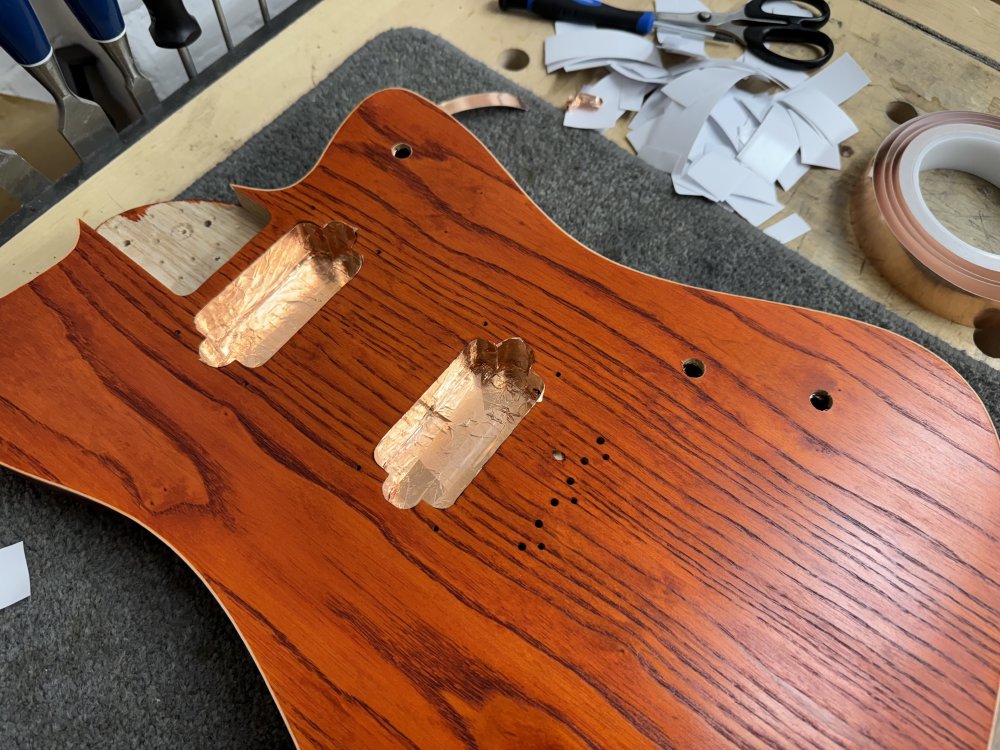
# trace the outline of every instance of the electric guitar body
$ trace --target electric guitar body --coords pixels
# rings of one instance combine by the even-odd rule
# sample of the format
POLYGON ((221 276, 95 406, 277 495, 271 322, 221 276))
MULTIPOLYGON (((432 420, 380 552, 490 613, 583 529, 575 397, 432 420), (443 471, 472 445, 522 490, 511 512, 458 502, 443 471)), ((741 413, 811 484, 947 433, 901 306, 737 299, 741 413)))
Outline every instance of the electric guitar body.
MULTIPOLYGON (((389 89, 366 100, 347 118, 315 169, 298 184, 278 191, 239 190, 242 202, 268 214, 265 228, 193 294, 177 297, 86 226, 72 255, 0 302, 4 363, 0 371, 0 462, 115 509, 157 534, 197 572, 237 625, 299 747, 552 748, 985 748, 1000 674, 1000 444, 982 402, 949 365, 900 336, 850 319, 687 287, 626 269, 584 248, 549 221, 476 138, 436 106, 409 92, 389 89), (348 280, 260 366, 202 361, 234 343, 207 345, 205 316, 240 285, 239 274, 304 222, 353 229, 348 280), (478 431, 436 410, 432 398, 451 364, 486 356, 497 391, 529 385, 531 405, 478 431), (464 490, 449 508, 420 496, 427 488, 464 490), (458 439, 494 441, 473 460, 458 439)), ((280 323, 296 301, 267 308, 280 323)))

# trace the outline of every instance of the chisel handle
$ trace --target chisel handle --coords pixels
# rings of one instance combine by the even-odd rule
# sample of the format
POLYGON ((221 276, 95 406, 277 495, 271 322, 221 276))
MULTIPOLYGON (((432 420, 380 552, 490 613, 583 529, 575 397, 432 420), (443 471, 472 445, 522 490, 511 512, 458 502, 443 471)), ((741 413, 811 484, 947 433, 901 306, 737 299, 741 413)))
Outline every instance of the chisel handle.
POLYGON ((196 19, 187 10, 181 0, 142 0, 151 17, 150 33, 157 47, 172 49, 181 49, 187 47, 199 38, 202 30, 196 19))
POLYGON ((117 0, 63 0, 67 5, 92 39, 99 42, 109 42, 120 38, 125 32, 125 24, 117 0))
POLYGON ((0 46, 21 66, 34 66, 46 60, 52 54, 52 47, 42 26, 33 8, 28 0, 1 0, 0 5, 0 46))
POLYGON ((499 6, 502 11, 515 10, 527 11, 544 18, 555 21, 564 21, 588 24, 646 35, 654 28, 654 14, 650 11, 630 11, 606 5, 598 0, 499 0, 499 6))

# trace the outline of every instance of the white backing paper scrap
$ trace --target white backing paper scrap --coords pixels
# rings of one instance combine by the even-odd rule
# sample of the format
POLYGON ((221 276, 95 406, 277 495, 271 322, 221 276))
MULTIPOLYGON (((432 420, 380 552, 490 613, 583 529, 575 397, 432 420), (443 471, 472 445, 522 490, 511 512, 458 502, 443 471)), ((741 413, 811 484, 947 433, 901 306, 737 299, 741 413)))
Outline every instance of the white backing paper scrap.
POLYGON ((782 243, 786 244, 794 240, 803 235, 810 230, 809 225, 804 221, 800 215, 796 213, 789 216, 764 229, 764 233, 782 243))
POLYGON ((30 581, 23 543, 22 542, 0 549, 0 609, 3 609, 30 596, 30 581))

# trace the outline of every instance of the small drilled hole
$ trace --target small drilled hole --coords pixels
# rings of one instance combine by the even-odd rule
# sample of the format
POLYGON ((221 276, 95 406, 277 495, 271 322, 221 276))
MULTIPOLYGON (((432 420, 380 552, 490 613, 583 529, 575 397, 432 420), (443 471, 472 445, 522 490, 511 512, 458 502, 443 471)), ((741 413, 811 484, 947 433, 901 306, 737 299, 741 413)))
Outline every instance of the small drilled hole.
POLYGON ((125 240, 124 243, 123 243, 125 247, 127 247, 131 246, 132 243, 131 240, 125 240))
POLYGON ((534 522, 535 527, 538 528, 542 528, 543 526, 543 521, 540 519, 536 519, 534 522))
POLYGON ((559 500, 556 498, 552 498, 550 501, 551 506, 555 507, 559 505, 559 500))
POLYGON ((596 442, 599 445, 603 445, 606 441, 607 440, 603 437, 597 437, 596 442))
POLYGON ((402 143, 392 146, 392 155, 398 159, 404 159, 409 158, 412 154, 412 148, 408 144, 402 143))
POLYGON ((915 107, 911 103, 901 100, 896 100, 891 102, 887 105, 886 112, 887 116, 894 122, 898 124, 904 123, 914 118, 919 114, 915 107))
POLYGON ((573 504, 577 504, 578 502, 578 501, 577 497, 571 497, 570 501, 572 505, 573 504))
POLYGON ((489 325, 488 321, 484 321, 482 324, 484 327, 488 327, 489 325))
POLYGON ((433 530, 436 534, 436 532, 439 532, 439 526, 435 525, 433 526, 433 530))
POLYGON ((521 543, 518 543, 517 548, 522 551, 526 550, 527 548, 527 544, 523 542, 519 542, 521 543))
POLYGON ((703 376, 705 372, 705 365, 701 360, 694 358, 686 359, 682 364, 683 373, 691 378, 699 378, 703 376))
POLYGON ((589 463, 589 458, 585 457, 580 458, 580 463, 583 465, 588 465, 589 463))
POLYGON ((565 482, 569 485, 574 485, 576 480, 572 477, 568 477, 565 482))
POLYGON ((517 48, 512 48, 504 50, 500 54, 498 60, 501 67, 509 71, 518 71, 522 70, 528 66, 530 62, 530 57, 525 51, 517 48))
POLYGON ((556 372, 555 373, 555 377, 560 378, 561 378, 561 373, 562 372, 558 371, 556 372))
POLYGON ((565 460, 565 454, 557 449, 552 451, 552 456, 555 460, 560 461, 565 460))
POLYGON ((211 227, 213 223, 211 219, 209 219, 204 221, 204 225, 207 229, 211 227))
POLYGON ((360 464, 356 464, 355 468, 357 472, 362 470, 362 466, 360 464))
POLYGON ((850 146, 846 144, 842 144, 839 149, 840 155, 843 157, 848 158, 854 155, 854 149, 850 146))
POLYGON ((810 402, 814 408, 821 411, 825 411, 831 409, 833 404, 833 397, 826 391, 820 390, 813 393, 810 397, 810 402))
POLYGON ((610 459, 610 455, 606 453, 602 454, 602 460, 609 461, 610 459))
POLYGON ((538 549, 543 551, 546 549, 546 545, 543 543, 538 543, 537 548, 538 546, 538 549))

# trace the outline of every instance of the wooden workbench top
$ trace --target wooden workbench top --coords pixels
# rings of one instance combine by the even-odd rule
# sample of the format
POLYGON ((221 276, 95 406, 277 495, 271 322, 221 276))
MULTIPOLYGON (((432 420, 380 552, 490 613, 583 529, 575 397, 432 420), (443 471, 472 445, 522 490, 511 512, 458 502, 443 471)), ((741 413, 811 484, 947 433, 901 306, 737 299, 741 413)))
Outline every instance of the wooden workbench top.
MULTIPOLYGON (((418 26, 435 33, 558 106, 594 73, 546 75, 542 61, 542 43, 552 32, 551 24, 529 17, 500 13, 494 0, 426 0, 422 3, 394 0, 342 3, 325 0, 249 57, 4 246, 4 266, 0 270, 0 293, 9 290, 66 255, 74 245, 78 218, 92 225, 135 205, 170 199, 230 153, 315 85, 368 39, 392 27, 418 26), (504 51, 514 48, 527 52, 531 63, 520 71, 503 70, 504 51), (253 89, 253 97, 238 94, 253 89)), ((973 356, 999 366, 974 348, 971 331, 920 309, 892 289, 867 262, 850 235, 846 200, 876 147, 895 125, 887 113, 894 101, 910 102, 919 112, 962 109, 1000 114, 1000 64, 995 59, 995 40, 1000 37, 1000 5, 992 0, 968 0, 946 5, 931 0, 837 0, 829 30, 840 52, 852 53, 873 83, 844 106, 861 130, 848 142, 842 172, 814 169, 782 199, 811 225, 813 230, 790 246, 860 291, 973 356)), ((1000 192, 974 180, 951 176, 931 178, 924 190, 946 224, 971 242, 1000 254, 1000 192)), ((621 6, 649 7, 643 0, 621 0, 621 6)), ((622 126, 608 135, 624 146, 622 126)), ((736 4, 719 2, 720 11, 736 4)))

